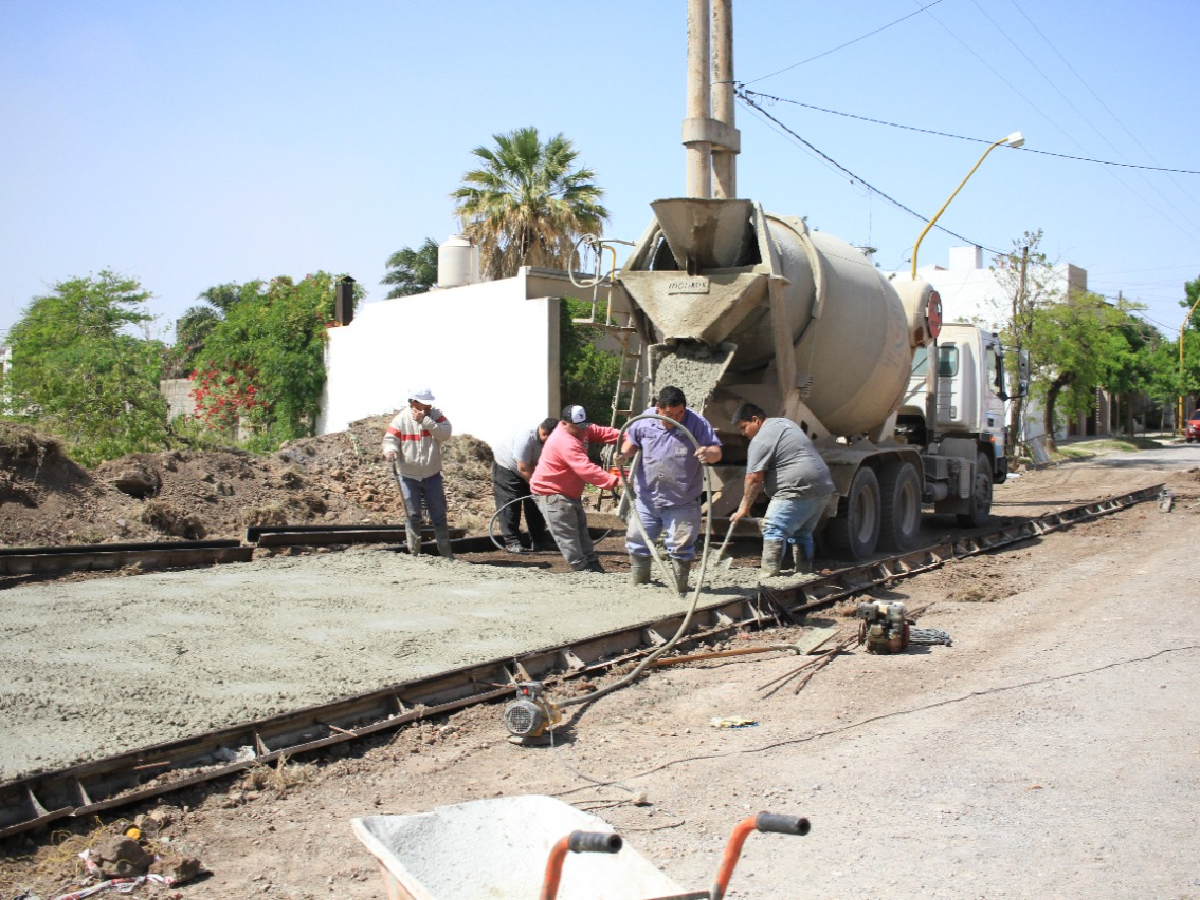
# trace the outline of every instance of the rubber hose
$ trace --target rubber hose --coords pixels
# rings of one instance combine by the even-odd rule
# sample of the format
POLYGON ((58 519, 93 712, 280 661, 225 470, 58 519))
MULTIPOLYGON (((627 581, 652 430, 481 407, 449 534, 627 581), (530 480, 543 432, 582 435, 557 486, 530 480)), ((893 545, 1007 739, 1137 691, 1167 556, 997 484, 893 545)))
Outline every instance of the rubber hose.
MULTIPOLYGON (((696 585, 688 611, 676 632, 671 639, 648 655, 633 671, 616 682, 584 696, 566 700, 556 705, 562 708, 588 703, 630 684, 661 655, 672 648, 687 631, 694 616, 703 587, 706 568, 710 550, 712 517, 711 508, 711 476, 708 464, 703 464, 704 480, 704 489, 709 498, 709 511, 706 518, 704 543, 696 585)), ((627 429, 634 423, 643 419, 651 418, 670 423, 682 431, 698 451, 701 446, 695 436, 682 423, 655 413, 644 413, 631 419, 621 427, 616 444, 619 448, 627 429)), ((648 536, 637 512, 635 502, 631 516, 638 528, 655 561, 668 572, 669 577, 665 579, 669 589, 673 589, 675 581, 674 574, 658 556, 653 543, 648 536)), ((618 466, 622 486, 637 500, 626 475, 624 466, 618 466)))

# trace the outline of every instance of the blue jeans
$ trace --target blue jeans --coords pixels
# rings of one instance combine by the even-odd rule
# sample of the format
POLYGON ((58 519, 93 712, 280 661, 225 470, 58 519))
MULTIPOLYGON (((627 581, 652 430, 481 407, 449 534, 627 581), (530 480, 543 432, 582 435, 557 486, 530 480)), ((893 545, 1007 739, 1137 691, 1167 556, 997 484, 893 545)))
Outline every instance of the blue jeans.
MULTIPOLYGON (((636 501, 636 512, 650 541, 654 542, 665 531, 665 545, 670 558, 682 561, 695 559, 695 543, 700 534, 701 514, 699 499, 687 504, 660 508, 645 504, 639 496, 636 501)), ((648 557, 652 554, 639 529, 631 523, 627 530, 626 543, 627 551, 633 555, 648 557)))
POLYGON ((422 515, 422 506, 427 512, 430 520, 436 529, 447 525, 447 504, 445 496, 442 475, 438 473, 423 479, 401 477, 400 481, 402 494, 409 522, 419 531, 422 515))
POLYGON ((817 498, 777 497, 771 499, 762 521, 764 541, 794 542, 801 545, 806 555, 811 559, 814 553, 813 533, 819 522, 828 500, 828 494, 817 498))

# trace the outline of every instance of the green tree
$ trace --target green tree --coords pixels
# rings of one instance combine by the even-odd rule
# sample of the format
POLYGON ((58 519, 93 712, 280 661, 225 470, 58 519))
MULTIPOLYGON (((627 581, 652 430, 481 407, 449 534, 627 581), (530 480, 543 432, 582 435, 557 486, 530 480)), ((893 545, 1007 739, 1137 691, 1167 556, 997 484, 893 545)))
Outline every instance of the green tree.
POLYGON ((129 333, 129 329, 148 325, 154 318, 143 309, 150 296, 137 281, 103 270, 98 276, 75 278, 55 284, 51 293, 34 299, 8 334, 15 363, 6 384, 14 417, 61 437, 77 461, 89 465, 132 452, 160 449, 166 445, 167 402, 158 389, 163 348, 160 342, 142 339, 129 333))
POLYGON ((427 237, 417 250, 406 246, 388 257, 386 264, 388 270, 380 283, 391 287, 385 298, 390 299, 427 292, 437 285, 438 273, 438 244, 433 238, 427 237))
POLYGON ((493 279, 512 276, 521 266, 530 265, 568 269, 575 242, 585 233, 600 234, 609 212, 599 203, 604 193, 593 181, 596 172, 588 168, 575 168, 578 154, 570 140, 559 134, 542 143, 536 128, 528 127, 493 136, 495 148, 479 146, 471 152, 484 164, 463 174, 461 187, 452 194, 464 233, 474 239, 480 248, 481 264, 486 278, 493 279))
MULTIPOLYGON (((991 303, 1006 344, 1018 351, 1029 347, 1032 339, 1035 311, 1054 301, 1058 296, 1052 264, 1040 247, 1043 232, 1039 229, 1035 231, 1026 231, 1020 239, 1014 241, 1012 251, 994 257, 990 269, 1001 292, 1001 298, 991 303)), ((1018 397, 1012 400, 1012 412, 1005 452, 1012 456, 1017 452, 1025 411, 1025 399, 1018 397)))
POLYGON ((566 297, 560 305, 560 387, 563 403, 583 405, 595 423, 608 424, 619 374, 620 362, 618 357, 597 347, 593 340, 602 333, 588 326, 575 324, 572 320, 591 317, 592 311, 591 304, 566 297))
POLYGON ((1123 366, 1128 355, 1133 352, 1128 339, 1128 314, 1112 305, 1101 295, 1080 291, 1071 291, 1065 300, 1052 303, 1035 310, 1030 349, 1036 374, 1034 393, 1043 401, 1045 432, 1054 434, 1060 402, 1073 414, 1085 414, 1093 403, 1095 390, 1123 366))
MULTIPOLYGON (((259 449, 271 449, 288 440, 308 436, 314 432, 325 380, 324 350, 327 328, 332 325, 337 278, 319 271, 296 284, 288 275, 275 278, 267 285, 257 282, 241 287, 239 297, 208 336, 197 358, 196 381, 197 411, 205 427, 230 434, 244 419, 256 432, 250 444, 259 449)), ((361 298, 361 287, 355 287, 355 307, 361 298)))
POLYGON ((190 375, 195 370, 195 362, 208 336, 231 308, 242 299, 254 299, 262 292, 262 282, 254 281, 243 285, 232 282, 210 287, 199 293, 196 299, 202 302, 187 309, 177 321, 175 346, 166 355, 164 366, 168 377, 178 378, 190 375))

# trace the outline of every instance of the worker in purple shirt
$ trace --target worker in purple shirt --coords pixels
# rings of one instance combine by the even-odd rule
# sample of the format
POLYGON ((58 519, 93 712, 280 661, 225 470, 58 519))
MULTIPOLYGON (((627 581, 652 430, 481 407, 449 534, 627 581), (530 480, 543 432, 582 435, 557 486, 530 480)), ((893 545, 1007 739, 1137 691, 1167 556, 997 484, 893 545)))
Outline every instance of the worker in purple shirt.
POLYGON ((654 407, 647 410, 672 421, 649 418, 636 421, 626 429, 620 455, 630 459, 640 449, 640 462, 634 471, 635 511, 645 531, 645 535, 632 523, 627 531, 626 544, 630 556, 631 580, 634 585, 649 583, 651 571, 651 551, 645 540, 655 542, 661 534, 674 569, 677 591, 685 594, 701 526, 700 502, 703 486, 703 464, 716 464, 722 457, 721 443, 710 423, 687 406, 684 392, 676 386, 666 386, 659 391, 654 407), (700 445, 698 449, 674 423, 684 426, 700 445))

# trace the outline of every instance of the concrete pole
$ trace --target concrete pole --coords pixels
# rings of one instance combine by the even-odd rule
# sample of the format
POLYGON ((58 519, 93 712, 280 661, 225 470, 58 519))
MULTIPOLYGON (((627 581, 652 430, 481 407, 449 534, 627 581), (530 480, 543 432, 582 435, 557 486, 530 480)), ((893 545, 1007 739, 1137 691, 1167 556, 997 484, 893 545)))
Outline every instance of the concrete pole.
MULTIPOLYGON (((732 20, 732 0, 712 0, 712 96, 713 118, 728 125, 732 129, 734 124, 733 55, 732 20)), ((712 151, 713 197, 721 199, 735 198, 737 194, 736 183, 736 155, 724 148, 714 147, 712 151)))
MULTIPOLYGON (((709 0, 688 0, 688 68, 687 119, 709 119, 711 108, 710 55, 710 21, 709 0)), ((691 141, 686 146, 686 197, 711 199, 712 191, 712 144, 706 141, 691 141)))

